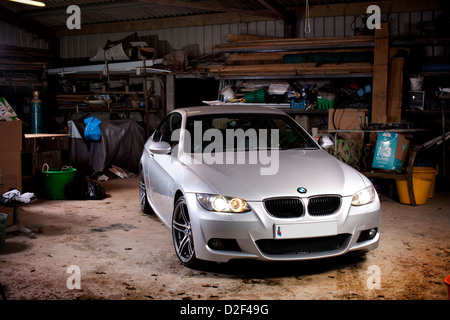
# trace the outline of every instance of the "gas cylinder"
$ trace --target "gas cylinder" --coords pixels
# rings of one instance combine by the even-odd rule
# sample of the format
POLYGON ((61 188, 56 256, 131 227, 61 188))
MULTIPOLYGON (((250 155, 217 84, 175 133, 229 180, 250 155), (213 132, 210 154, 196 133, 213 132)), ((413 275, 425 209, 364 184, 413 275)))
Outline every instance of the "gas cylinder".
POLYGON ((31 102, 31 133, 41 133, 42 131, 42 102, 39 98, 39 91, 34 91, 33 94, 33 98, 31 102))

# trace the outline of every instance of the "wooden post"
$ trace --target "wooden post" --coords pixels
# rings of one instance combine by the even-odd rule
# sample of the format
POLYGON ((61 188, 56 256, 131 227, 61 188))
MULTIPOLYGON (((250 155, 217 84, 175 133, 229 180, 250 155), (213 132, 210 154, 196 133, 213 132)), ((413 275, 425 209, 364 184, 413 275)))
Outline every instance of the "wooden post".
POLYGON ((381 23, 381 29, 377 29, 375 32, 374 49, 373 81, 372 113, 372 123, 382 123, 387 122, 387 108, 388 90, 389 58, 389 27, 388 23, 381 23))
POLYGON ((388 84, 389 82, 388 93, 387 118, 387 122, 401 122, 401 117, 403 97, 403 75, 404 57, 395 57, 391 59, 389 67, 389 77, 388 84))

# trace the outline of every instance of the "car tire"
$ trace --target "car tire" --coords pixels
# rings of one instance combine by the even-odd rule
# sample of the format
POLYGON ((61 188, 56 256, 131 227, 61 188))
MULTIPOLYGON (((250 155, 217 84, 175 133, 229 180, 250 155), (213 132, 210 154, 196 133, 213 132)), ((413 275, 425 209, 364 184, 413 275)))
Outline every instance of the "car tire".
POLYGON ((139 185, 139 189, 140 205, 141 211, 146 214, 152 214, 154 213, 148 201, 146 194, 146 189, 144 179, 142 175, 141 173, 141 175, 139 185))
POLYGON ((176 201, 174 208, 172 219, 172 235, 175 252, 178 258, 186 267, 193 268, 197 268, 201 265, 201 260, 197 259, 195 252, 193 234, 192 227, 188 210, 186 202, 183 196, 176 201))

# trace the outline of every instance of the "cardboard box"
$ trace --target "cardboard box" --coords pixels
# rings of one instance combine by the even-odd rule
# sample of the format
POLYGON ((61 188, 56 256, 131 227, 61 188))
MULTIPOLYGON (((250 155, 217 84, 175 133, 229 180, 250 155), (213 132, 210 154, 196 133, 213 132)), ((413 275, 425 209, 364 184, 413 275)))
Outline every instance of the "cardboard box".
MULTIPOLYGON (((345 109, 329 109, 328 130, 355 130, 361 129, 361 125, 365 125, 366 121, 366 117, 367 109, 358 109, 349 108, 345 109)), ((344 137, 352 139, 356 141, 358 145, 362 148, 363 144, 363 133, 353 132, 351 133, 345 133, 344 137)))
POLYGON ((1 194, 5 193, 7 191, 11 188, 17 188, 20 192, 22 187, 21 162, 21 153, 16 151, 14 152, 1 152, 0 155, 1 182, 1 186, 0 190, 1 194))
POLYGON ((1 180, 1 184, 0 193, 3 194, 11 188, 15 188, 22 192, 21 152, 22 148, 22 121, 0 121, 0 158, 1 180))
POLYGON ((0 121, 0 152, 22 151, 22 121, 18 120, 16 121, 0 121))
POLYGON ((374 168, 397 171, 397 173, 401 173, 407 154, 409 146, 409 141, 404 134, 400 134, 389 132, 380 132, 378 135, 374 155, 372 166, 374 168))
POLYGON ((360 124, 365 125, 366 115, 367 109, 356 109, 348 108, 346 109, 329 109, 329 115, 328 130, 334 130, 361 129, 360 124))

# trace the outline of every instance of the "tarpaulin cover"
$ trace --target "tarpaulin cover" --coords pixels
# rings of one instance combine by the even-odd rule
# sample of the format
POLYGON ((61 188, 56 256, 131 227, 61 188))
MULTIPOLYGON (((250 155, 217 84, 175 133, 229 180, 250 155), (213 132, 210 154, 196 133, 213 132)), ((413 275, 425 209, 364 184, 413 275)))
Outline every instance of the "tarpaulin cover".
POLYGON ((319 53, 315 53, 293 54, 288 54, 284 55, 283 60, 283 64, 296 63, 303 63, 314 62, 320 64, 324 64, 333 63, 338 64, 338 63, 361 62, 373 62, 373 52, 350 52, 338 53, 323 52, 319 53))
POLYGON ((86 125, 84 122, 72 121, 68 122, 71 139, 70 153, 69 158, 70 164, 82 173, 87 173, 90 166, 94 172, 102 172, 107 169, 112 165, 137 173, 139 170, 139 162, 145 142, 145 130, 134 120, 128 119, 126 120, 120 120, 102 121, 100 125, 102 136, 99 141, 86 141, 83 133, 86 125))

